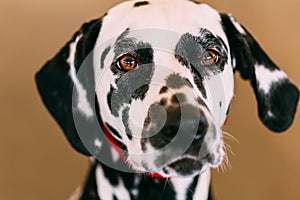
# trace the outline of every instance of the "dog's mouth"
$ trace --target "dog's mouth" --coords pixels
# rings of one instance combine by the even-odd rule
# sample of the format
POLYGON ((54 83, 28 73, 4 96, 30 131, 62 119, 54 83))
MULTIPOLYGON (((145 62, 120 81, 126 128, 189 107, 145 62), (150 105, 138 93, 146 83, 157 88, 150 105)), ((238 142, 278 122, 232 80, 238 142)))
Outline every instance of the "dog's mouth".
POLYGON ((178 159, 172 162, 166 166, 162 168, 162 172, 159 172, 166 176, 190 176, 203 173, 205 171, 210 167, 214 168, 220 165, 223 159, 223 155, 221 153, 219 156, 215 156, 211 154, 209 154, 202 158, 201 159, 193 156, 185 156, 178 159))
POLYGON ((182 158, 178 160, 177 160, 174 162, 173 162, 166 167, 164 171, 167 173, 171 173, 171 174, 175 172, 176 174, 185 176, 197 173, 201 173, 201 172, 205 165, 202 160, 195 159, 191 158, 182 158))

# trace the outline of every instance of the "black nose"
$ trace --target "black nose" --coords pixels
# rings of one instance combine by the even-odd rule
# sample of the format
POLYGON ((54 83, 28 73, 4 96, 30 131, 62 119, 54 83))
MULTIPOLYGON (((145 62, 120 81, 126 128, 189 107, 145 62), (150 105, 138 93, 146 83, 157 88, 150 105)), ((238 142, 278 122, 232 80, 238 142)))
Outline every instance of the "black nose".
POLYGON ((179 130, 179 128, 185 133, 187 137, 193 136, 195 140, 198 140, 204 137, 207 131, 208 127, 208 122, 204 114, 200 109, 195 107, 191 105, 182 105, 184 106, 173 108, 175 107, 168 108, 166 109, 167 113, 167 118, 163 128, 162 127, 161 133, 165 138, 171 139, 175 137, 179 130))

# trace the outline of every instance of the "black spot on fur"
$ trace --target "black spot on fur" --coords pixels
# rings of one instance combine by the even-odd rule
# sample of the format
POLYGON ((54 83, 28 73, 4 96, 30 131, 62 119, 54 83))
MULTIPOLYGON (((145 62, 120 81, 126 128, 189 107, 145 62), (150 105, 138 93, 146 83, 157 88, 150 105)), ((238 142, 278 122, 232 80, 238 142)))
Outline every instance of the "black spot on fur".
POLYGON ((199 90, 202 94, 205 99, 207 98, 207 93, 203 83, 203 78, 199 71, 195 69, 195 68, 192 64, 191 66, 191 70, 193 74, 194 80, 194 82, 199 90))
POLYGON ((193 88, 193 86, 189 79, 185 78, 186 81, 190 88, 193 88))
POLYGON ((148 116, 144 121, 144 127, 148 126, 151 122, 151 118, 148 116))
POLYGON ((161 98, 160 105, 165 106, 167 103, 167 99, 163 98, 162 100, 161 98))
POLYGON ((111 48, 109 45, 103 52, 101 56, 101 66, 99 67, 104 68, 105 66, 104 65, 104 61, 109 52, 111 48))
POLYGON ((118 175, 117 173, 113 173, 113 169, 105 165, 102 165, 102 168, 105 176, 109 181, 112 186, 117 186, 119 184, 118 175))
POLYGON ((191 87, 191 85, 189 81, 187 81, 187 79, 180 76, 180 74, 176 73, 169 75, 166 79, 167 87, 175 89, 180 89, 182 87, 186 86, 191 87))
POLYGON ((108 94, 107 95, 107 103, 109 108, 112 113, 113 113, 112 106, 112 95, 115 89, 114 89, 112 85, 110 85, 110 90, 108 94))
POLYGON ((203 98, 202 100, 199 96, 197 99, 197 101, 198 103, 203 106, 207 108, 208 109, 207 105, 206 104, 203 100, 203 98))
POLYGON ((164 86, 163 86, 160 91, 159 94, 162 94, 167 92, 168 91, 168 87, 164 86))
POLYGON ((129 109, 128 107, 124 109, 122 113, 122 118, 123 124, 125 128, 126 135, 127 135, 129 139, 132 139, 132 133, 129 127, 129 113, 130 107, 129 109))
POLYGON ((185 94, 181 93, 177 93, 179 94, 174 94, 171 98, 171 102, 175 104, 180 104, 185 102, 186 101, 186 97, 185 94))
POLYGON ((80 199, 85 199, 100 200, 100 198, 98 196, 97 192, 98 186, 97 188, 96 172, 97 164, 96 162, 91 165, 89 174, 87 179, 85 183, 85 186, 82 191, 82 195, 81 195, 80 199))
POLYGON ((143 1, 139 2, 136 2, 134 5, 134 7, 138 7, 147 5, 151 4, 147 1, 143 1))
POLYGON ((121 139, 122 139, 121 135, 111 126, 107 123, 105 123, 107 127, 112 133, 112 134, 121 139))
POLYGON ((145 85, 143 86, 138 89, 132 94, 132 98, 138 100, 136 99, 144 100, 145 97, 147 92, 149 89, 149 85, 145 85))
POLYGON ((146 138, 142 138, 141 141, 141 146, 143 151, 145 152, 147 150, 147 146, 146 145, 148 141, 148 139, 146 138))

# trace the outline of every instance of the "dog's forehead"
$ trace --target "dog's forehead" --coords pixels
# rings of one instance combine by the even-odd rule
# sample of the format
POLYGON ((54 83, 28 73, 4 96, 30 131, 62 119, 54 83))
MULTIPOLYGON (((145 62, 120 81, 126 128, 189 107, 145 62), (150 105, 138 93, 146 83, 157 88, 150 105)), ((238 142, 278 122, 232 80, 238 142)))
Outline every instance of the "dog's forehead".
POLYGON ((206 4, 197 4, 187 0, 154 0, 141 4, 137 1, 128 1, 120 4, 108 11, 107 15, 103 19, 102 28, 98 38, 97 44, 103 43, 109 40, 113 37, 117 37, 127 30, 156 29, 173 31, 181 35, 187 33, 198 35, 201 28, 206 29, 224 40, 227 46, 226 37, 222 25, 220 16, 218 12, 206 4), (135 6, 140 4, 142 6, 135 6))

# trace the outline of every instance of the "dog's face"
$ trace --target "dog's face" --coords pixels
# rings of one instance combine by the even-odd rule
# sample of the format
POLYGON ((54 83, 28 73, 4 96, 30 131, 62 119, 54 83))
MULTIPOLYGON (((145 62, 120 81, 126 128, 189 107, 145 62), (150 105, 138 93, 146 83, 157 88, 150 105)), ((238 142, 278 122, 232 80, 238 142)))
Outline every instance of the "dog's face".
POLYGON ((185 4, 174 2, 174 8, 166 11, 158 1, 139 8, 133 8, 132 2, 125 3, 113 9, 103 20, 102 30, 95 46, 105 46, 93 55, 95 61, 102 57, 102 63, 95 62, 96 77, 103 77, 96 82, 96 93, 102 120, 110 130, 117 132, 116 138, 124 144, 128 151, 128 161, 132 167, 142 171, 158 171, 169 174, 180 173, 187 174, 200 171, 209 166, 218 166, 222 160, 223 154, 221 129, 233 95, 233 69, 230 58, 228 41, 222 25, 219 13, 206 5, 196 5, 190 1, 185 4), (194 23, 178 23, 178 16, 183 16, 184 10, 189 10, 197 15, 186 15, 182 21, 190 21, 194 23), (212 94, 211 82, 217 83, 221 94, 217 96, 212 94), (174 143, 180 140, 182 144, 174 145, 169 145, 170 141, 174 143), (207 151, 200 154, 201 147, 207 151), (164 14, 169 17, 164 19, 164 14), (118 36, 112 39, 112 35, 118 36), (182 10, 182 5, 186 7, 182 10), (139 16, 143 16, 142 21, 139 16), (185 144, 182 140, 186 140, 185 144))
MULTIPOLYGON (((233 96, 233 74, 237 69, 245 79, 250 80, 257 98, 260 118, 268 128, 277 132, 285 130, 292 123, 299 96, 298 89, 289 81, 287 77, 266 55, 248 32, 231 16, 219 13, 205 4, 196 4, 190 1, 179 0, 171 1, 154 1, 147 2, 128 1, 112 9, 100 20, 95 20, 83 26, 61 52, 38 73, 37 80, 40 92, 46 105, 62 127, 71 143, 76 149, 85 154, 94 154, 87 151, 89 145, 99 147, 103 141, 95 133, 91 138, 92 142, 80 142, 80 132, 73 119, 74 112, 82 116, 81 123, 92 123, 94 116, 98 116, 97 122, 105 126, 126 151, 127 162, 136 170, 144 172, 155 171, 166 176, 177 175, 189 175, 200 173, 209 167, 217 167, 222 161, 224 154, 222 136, 222 128, 228 113, 233 96), (79 78, 76 74, 84 62, 89 69, 79 78), (75 95, 71 93, 73 84, 75 95), (90 53, 90 58, 85 61, 90 53), (96 101, 92 100, 96 95, 96 101)), ((90 128, 85 131, 85 136, 91 132, 90 128)))

